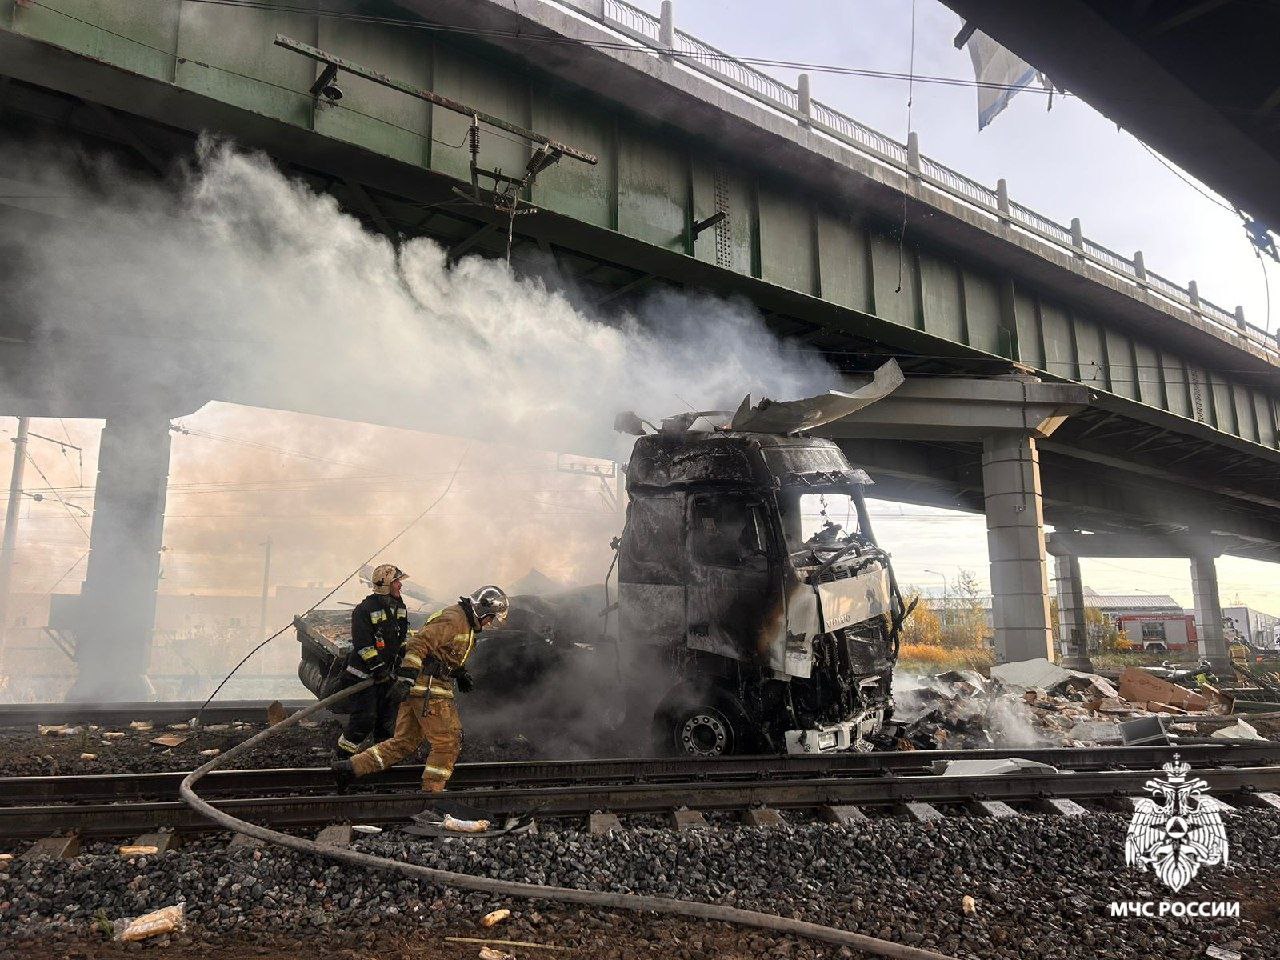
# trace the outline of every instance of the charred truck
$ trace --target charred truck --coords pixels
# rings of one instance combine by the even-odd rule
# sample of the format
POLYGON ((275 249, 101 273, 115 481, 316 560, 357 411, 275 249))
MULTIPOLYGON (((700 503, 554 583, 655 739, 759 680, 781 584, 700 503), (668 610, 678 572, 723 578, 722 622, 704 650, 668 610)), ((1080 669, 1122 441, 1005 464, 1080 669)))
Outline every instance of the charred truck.
MULTIPOLYGON (((871 479, 852 465, 833 441, 794 434, 845 415, 890 391, 902 378, 893 364, 861 395, 834 394, 790 404, 743 405, 729 425, 695 433, 689 415, 664 421, 658 432, 638 437, 627 470, 628 514, 618 546, 617 628, 625 675, 642 680, 628 690, 628 713, 651 718, 653 745, 689 755, 865 749, 891 708, 891 685, 901 626, 908 612, 896 585, 889 556, 876 544, 863 494, 871 479)), ((635 428, 636 419, 623 417, 619 426, 635 428)))
MULTIPOLYGON (((637 435, 625 476, 629 500, 624 530, 616 542, 616 585, 542 598, 512 597, 512 616, 505 628, 484 634, 469 665, 479 689, 501 690, 504 709, 528 690, 531 721, 534 709, 564 707, 564 690, 594 689, 600 724, 624 732, 632 748, 691 755, 866 749, 892 708, 891 683, 902 624, 910 612, 899 593, 889 557, 875 541, 864 497, 871 478, 850 463, 835 442, 804 435, 816 426, 853 414, 903 382, 896 364, 889 362, 864 389, 791 402, 743 404, 735 415, 686 413, 653 427, 631 413, 618 417, 617 428, 637 435), (551 696, 536 696, 543 676, 557 678, 551 696)), ((336 674, 329 660, 320 671, 313 656, 312 679, 336 674)), ((308 641, 299 622, 306 667, 308 641)))

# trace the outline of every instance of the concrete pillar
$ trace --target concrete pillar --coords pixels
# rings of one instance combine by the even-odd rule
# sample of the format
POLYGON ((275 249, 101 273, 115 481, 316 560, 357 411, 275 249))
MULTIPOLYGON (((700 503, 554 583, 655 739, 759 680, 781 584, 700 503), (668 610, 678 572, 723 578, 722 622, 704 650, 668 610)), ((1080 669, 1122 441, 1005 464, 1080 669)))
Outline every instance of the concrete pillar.
POLYGON ((1187 291, 1189 302, 1194 309, 1200 310, 1200 299, 1197 280, 1192 280, 1188 282, 1187 291))
POLYGON ((1134 252, 1133 261, 1135 276, 1138 281, 1144 283, 1147 281, 1147 276, 1143 251, 1139 250, 1134 252))
POLYGON ((1088 656, 1087 635, 1082 580, 1078 556, 1071 554, 1059 554, 1054 557, 1054 573, 1058 610, 1059 646, 1061 665, 1069 669, 1092 671, 1093 667, 1088 656))
POLYGON ((1215 560, 1211 555, 1192 556, 1190 560, 1196 626, 1199 637, 1199 651, 1201 657, 1209 660, 1213 671, 1225 676, 1233 676, 1231 662, 1222 627, 1222 612, 1219 597, 1215 560))
POLYGON ((998 662, 1012 662, 1042 657, 1053 659, 1045 541, 1043 527, 1042 498, 1036 441, 1030 434, 1018 431, 1004 431, 984 437, 982 461, 984 497, 992 589, 996 655, 998 662))
POLYGON ((659 45, 663 49, 662 58, 669 60, 673 59, 672 54, 675 48, 675 32, 673 8, 671 0, 663 0, 660 7, 659 32, 659 45))
POLYGON ((1010 205, 1007 185, 1007 181, 1003 178, 997 180, 997 206, 1001 220, 1008 220, 1010 217, 1010 205))
POLYGON ((1070 225, 1070 230, 1072 241, 1072 246, 1078 251, 1083 252, 1084 246, 1084 241, 1081 222, 1079 218, 1073 218, 1070 225))
POLYGON ((155 617, 171 439, 168 416, 130 411, 108 416, 101 439, 88 564, 76 621, 78 678, 67 698, 74 700, 147 700, 153 695, 146 677, 155 617))
POLYGON ((810 78, 808 73, 799 73, 797 81, 797 108, 802 117, 801 124, 807 126, 812 115, 812 104, 810 78))
POLYGON ((918 175, 921 171, 921 159, 918 134, 915 130, 908 133, 907 146, 907 163, 911 172, 918 175))

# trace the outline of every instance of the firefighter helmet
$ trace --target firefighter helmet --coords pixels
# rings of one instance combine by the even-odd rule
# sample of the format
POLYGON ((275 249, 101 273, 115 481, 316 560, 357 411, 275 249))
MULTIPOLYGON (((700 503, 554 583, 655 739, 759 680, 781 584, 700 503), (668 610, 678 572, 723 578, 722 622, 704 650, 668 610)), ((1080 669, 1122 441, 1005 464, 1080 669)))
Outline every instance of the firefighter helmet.
POLYGON ((398 579, 402 580, 407 579, 408 575, 394 564, 383 564, 374 569, 370 582, 376 593, 385 595, 390 593, 392 582, 398 579))
POLYGON ((509 599, 502 589, 494 585, 486 585, 476 590, 468 597, 461 598, 471 615, 475 626, 482 627, 490 625, 485 622, 485 618, 492 618, 490 624, 500 624, 507 618, 510 607, 509 599))

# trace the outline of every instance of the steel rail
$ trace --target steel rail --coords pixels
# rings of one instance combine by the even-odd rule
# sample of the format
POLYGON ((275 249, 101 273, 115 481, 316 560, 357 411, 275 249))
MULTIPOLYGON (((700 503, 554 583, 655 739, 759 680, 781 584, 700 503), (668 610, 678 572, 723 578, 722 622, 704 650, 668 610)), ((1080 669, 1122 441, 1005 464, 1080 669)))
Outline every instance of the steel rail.
MULTIPOLYGON (((0 728, 24 727, 39 724, 68 723, 74 724, 125 725, 132 721, 151 721, 155 723, 187 722, 195 717, 201 706, 201 701, 157 701, 107 703, 72 703, 50 702, 22 704, 0 704, 0 728)), ((211 703, 204 711, 203 719, 206 724, 239 720, 265 722, 267 709, 273 700, 236 700, 211 703)), ((311 705, 315 700, 288 700, 281 703, 290 712, 311 705)))
MULTIPOLYGON (((1073 771, 1131 768, 1153 769, 1177 755, 1192 766, 1262 766, 1280 762, 1280 743, 1218 744, 1164 746, 924 751, 712 758, 624 759, 468 763, 456 766, 451 789, 597 783, 658 783, 666 781, 749 779, 762 781, 803 777, 845 777, 927 773, 934 763, 956 760, 1026 759, 1073 771)), ((166 799, 175 795, 187 771, 172 772, 0 778, 0 806, 166 799)), ((332 790, 332 772, 326 768, 216 769, 203 780, 205 792, 218 796, 332 790)), ((403 765, 367 781, 372 788, 414 787, 421 779, 422 765, 403 765)))
MULTIPOLYGON (((917 801, 951 804, 982 800, 1035 801, 1053 798, 1088 799, 1118 799, 1142 794, 1146 781, 1161 773, 1157 768, 1056 773, 1027 772, 1012 776, 959 777, 931 775, 892 777, 817 778, 759 781, 744 780, 450 789, 450 798, 502 816, 532 813, 541 816, 577 816, 600 810, 623 814, 667 812, 681 807, 703 810, 739 810, 762 806, 781 808, 813 808, 829 805, 890 806, 917 801)), ((210 822, 180 801, 110 804, 14 806, 0 808, 0 838, 34 838, 73 830, 87 836, 121 836, 164 828, 192 831, 214 829, 210 822)), ((403 793, 241 798, 219 800, 219 809, 233 816, 282 828, 316 827, 337 822, 402 823, 424 808, 424 796, 416 791, 403 793)), ((1197 770, 1215 794, 1280 790, 1280 765, 1197 770)))

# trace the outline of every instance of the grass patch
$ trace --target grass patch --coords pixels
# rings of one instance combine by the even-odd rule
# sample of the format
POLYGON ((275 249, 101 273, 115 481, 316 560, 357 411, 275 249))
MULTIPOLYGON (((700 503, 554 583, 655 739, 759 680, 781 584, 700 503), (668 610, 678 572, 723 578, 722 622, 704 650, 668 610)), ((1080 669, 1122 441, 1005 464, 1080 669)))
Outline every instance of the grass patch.
POLYGON ((918 668, 923 671, 939 673, 951 670, 974 669, 984 673, 991 667, 994 661, 993 653, 989 649, 978 647, 948 648, 932 644, 903 644, 899 651, 898 666, 905 668, 918 668))

